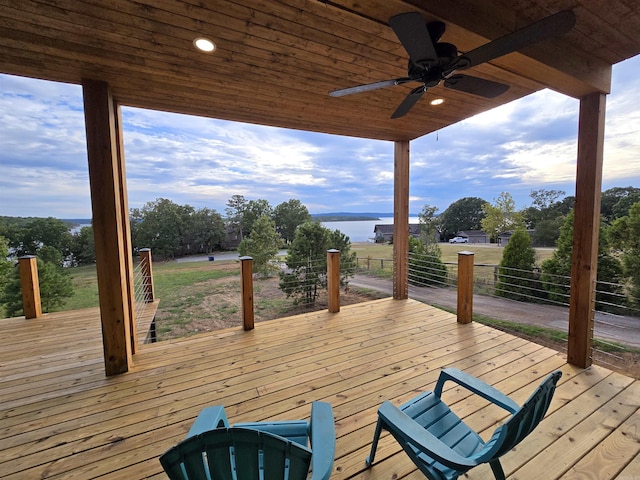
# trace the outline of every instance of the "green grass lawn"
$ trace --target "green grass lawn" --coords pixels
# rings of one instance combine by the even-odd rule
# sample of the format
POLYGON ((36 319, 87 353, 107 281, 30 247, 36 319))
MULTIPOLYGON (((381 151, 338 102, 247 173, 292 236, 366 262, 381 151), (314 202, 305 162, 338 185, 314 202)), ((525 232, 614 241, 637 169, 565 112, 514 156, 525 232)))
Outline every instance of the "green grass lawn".
MULTIPOLYGON (((497 265, 501 261, 504 248, 493 244, 456 244, 442 243, 439 244, 442 254, 442 261, 446 263, 457 263, 458 253, 462 251, 470 251, 474 253, 474 264, 488 264, 497 265)), ((393 259, 393 245, 364 242, 361 242, 352 244, 352 250, 357 253, 358 258, 387 259, 393 259)), ((536 250, 537 257, 539 262, 551 257, 555 249, 551 248, 540 248, 536 250)))
MULTIPOLYGON (((240 274, 240 267, 234 263, 225 269, 214 268, 212 262, 202 261, 200 262, 156 262, 153 266, 154 284, 157 298, 162 299, 163 307, 172 310, 197 299, 186 299, 182 290, 213 279, 240 274)), ((69 269, 74 287, 74 294, 67 301, 63 308, 65 311, 99 306, 96 270, 94 265, 69 269)), ((368 257, 371 272, 390 276, 392 269, 393 245, 366 242, 360 242, 352 244, 352 250, 358 255, 360 269, 366 268, 368 257)), ((474 264, 498 264, 502 257, 503 248, 493 245, 452 245, 444 242, 440 246, 442 253, 442 260, 446 263, 457 263, 457 253, 466 250, 474 252, 474 264)), ((476 275, 492 277, 494 270, 490 267, 476 267, 476 275)), ((554 249, 536 249, 539 262, 552 255, 554 249)), ((200 288, 194 288, 193 294, 197 297, 204 295, 200 288)), ((455 274, 456 269, 455 265, 449 265, 450 271, 455 274)), ((221 264, 216 262, 216 267, 221 264)))
MULTIPOLYGON (((239 275, 239 267, 230 271, 211 268, 212 264, 207 261, 201 262, 161 262, 153 264, 153 278, 156 298, 162 298, 166 305, 172 298, 177 302, 181 295, 180 289, 209 280, 226 276, 239 275)), ((99 306, 97 278, 95 265, 73 268, 69 270, 74 288, 74 294, 67 301, 62 310, 74 310, 99 306)))

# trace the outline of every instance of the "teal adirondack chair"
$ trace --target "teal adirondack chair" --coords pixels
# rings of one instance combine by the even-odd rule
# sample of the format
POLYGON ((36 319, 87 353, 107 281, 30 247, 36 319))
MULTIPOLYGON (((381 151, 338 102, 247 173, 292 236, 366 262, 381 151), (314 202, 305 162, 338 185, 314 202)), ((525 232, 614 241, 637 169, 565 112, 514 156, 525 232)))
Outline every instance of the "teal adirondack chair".
POLYGON ((497 480, 506 480, 499 458, 520 443, 540 422, 548 409, 558 381, 562 374, 559 370, 551 373, 537 388, 525 403, 521 406, 499 391, 476 378, 459 370, 450 368, 442 371, 433 392, 426 392, 397 408, 386 400, 378 410, 378 420, 370 455, 366 460, 367 466, 372 466, 380 434, 383 429, 389 431, 416 465, 429 480, 453 480, 479 464, 489 463, 497 480), (486 442, 460 419, 441 399, 443 385, 448 380, 452 381, 511 413, 511 417, 495 430, 491 438, 486 442))
POLYGON ((313 402, 310 423, 303 420, 289 421, 240 423, 230 426, 223 406, 207 407, 201 411, 184 440, 170 449, 159 458, 161 463, 170 480, 306 480, 310 464, 312 468, 312 480, 328 480, 332 472, 335 450, 335 428, 331 405, 324 402, 313 402), (311 441, 311 449, 306 446, 311 441))

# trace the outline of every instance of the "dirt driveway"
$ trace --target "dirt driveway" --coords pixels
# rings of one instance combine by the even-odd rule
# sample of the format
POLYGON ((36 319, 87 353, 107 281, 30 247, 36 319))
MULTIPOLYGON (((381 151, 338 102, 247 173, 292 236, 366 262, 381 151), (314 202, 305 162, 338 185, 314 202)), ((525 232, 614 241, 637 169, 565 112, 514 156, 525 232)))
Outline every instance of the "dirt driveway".
MULTIPOLYGON (((473 302, 473 311, 478 314, 497 319, 568 331, 568 308, 556 306, 519 302, 507 299, 485 295, 474 295, 473 302)), ((640 348, 640 322, 637 318, 605 314, 596 312, 594 335, 600 339, 613 341, 636 348, 640 348)), ((415 287, 409 286, 409 296, 427 303, 457 309, 457 293, 455 289, 449 288, 415 287)), ((354 286, 382 291, 392 296, 392 280, 364 275, 357 275, 349 283, 354 286)))

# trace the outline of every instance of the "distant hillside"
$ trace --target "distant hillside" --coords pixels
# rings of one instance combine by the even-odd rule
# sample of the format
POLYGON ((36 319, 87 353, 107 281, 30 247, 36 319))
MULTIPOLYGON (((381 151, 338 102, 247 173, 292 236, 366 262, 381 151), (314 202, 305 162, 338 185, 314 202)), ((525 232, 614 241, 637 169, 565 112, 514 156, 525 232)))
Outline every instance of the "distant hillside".
POLYGON ((66 223, 68 223, 76 225, 89 225, 93 222, 92 221, 91 219, 59 219, 66 223))

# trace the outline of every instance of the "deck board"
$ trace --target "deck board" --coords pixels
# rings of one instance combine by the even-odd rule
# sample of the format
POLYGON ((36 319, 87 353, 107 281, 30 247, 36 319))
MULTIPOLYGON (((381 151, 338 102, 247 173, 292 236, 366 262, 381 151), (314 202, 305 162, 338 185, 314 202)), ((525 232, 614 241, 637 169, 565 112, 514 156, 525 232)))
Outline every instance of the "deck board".
MULTIPOLYGON (((340 313, 317 312, 259 323, 250 333, 237 328, 202 334, 190 338, 140 345, 131 372, 113 378, 105 378, 98 309, 51 314, 35 320, 16 319, 0 320, 0 479, 58 478, 71 479, 164 478, 157 457, 185 435, 198 412, 206 405, 224 404, 231 421, 308 418, 312 400, 330 401, 336 418, 337 445, 333 479, 424 478, 386 434, 382 437, 373 469, 365 469, 364 460, 369 450, 379 404, 386 399, 399 404, 425 389, 432 389, 441 368, 454 365, 492 384, 522 402, 545 375, 558 368, 564 371, 554 401, 540 428, 502 461, 507 473, 516 479, 537 479, 543 466, 549 478, 633 478, 638 472, 640 407, 640 382, 597 366, 585 370, 567 365, 563 354, 480 324, 458 325, 453 315, 413 300, 383 299, 342 308, 340 313)), ((479 398, 449 386, 443 395, 473 427, 488 435, 506 413, 479 398)), ((471 479, 485 478, 488 471, 482 467, 468 473, 471 479)))

